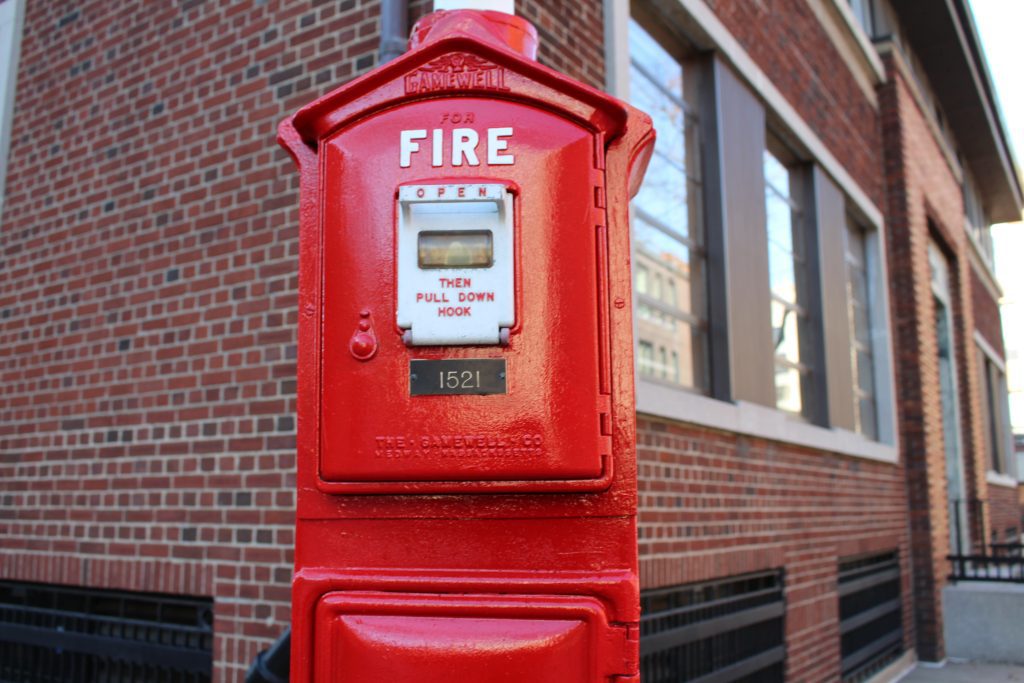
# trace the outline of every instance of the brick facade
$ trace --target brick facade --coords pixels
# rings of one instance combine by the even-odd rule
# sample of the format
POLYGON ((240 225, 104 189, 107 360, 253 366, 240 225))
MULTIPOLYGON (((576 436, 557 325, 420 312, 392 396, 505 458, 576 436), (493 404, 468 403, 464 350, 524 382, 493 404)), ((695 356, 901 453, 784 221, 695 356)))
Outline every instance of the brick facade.
POLYGON ((1005 360, 1005 351, 998 298, 986 287, 981 277, 973 267, 970 271, 972 302, 976 329, 1004 362, 1005 360))
POLYGON ((907 540, 903 468, 738 435, 693 427, 642 416, 638 423, 639 540, 641 557, 641 585, 645 588, 692 582, 767 569, 784 569, 787 608, 786 621, 787 679, 798 681, 838 681, 840 668, 837 567, 841 558, 898 550, 903 568, 904 631, 911 634, 911 593, 907 571, 907 540))
MULTIPOLYGON (((91 1, 78 4, 27 2, 0 252, 0 578, 215 597, 215 680, 234 681, 289 618, 294 513, 295 369, 298 175, 274 141, 277 122, 303 104, 377 65, 379 0, 160 3, 91 1)), ((638 424, 641 580, 645 589, 775 568, 785 570, 787 677, 804 681, 837 680, 840 667, 837 572, 841 558, 898 550, 902 569, 905 640, 925 659, 941 659, 941 587, 948 568, 944 457, 927 246, 932 233, 945 243, 953 265, 963 441, 972 497, 989 499, 992 511, 981 537, 1009 529, 1016 505, 1007 488, 987 487, 972 332, 976 327, 1001 353, 998 319, 968 263, 959 187, 892 58, 875 108, 804 0, 709 0, 708 5, 886 217, 901 450, 898 466, 642 416, 638 424)), ((541 61, 596 88, 604 85, 604 38, 601 0, 524 0, 516 9, 539 28, 541 61)), ((413 1, 410 22, 428 10, 429 0, 413 1)))
POLYGON ((1019 524, 1018 527, 1023 538, 1024 536, 1024 485, 1018 485, 1017 491, 1019 508, 1018 519, 1019 524))
POLYGON ((730 32, 837 158, 876 205, 883 205, 885 188, 881 172, 882 157, 878 111, 858 85, 847 64, 806 0, 771 0, 764 2, 745 0, 710 0, 708 4, 730 32))
POLYGON ((987 488, 988 493, 987 508, 990 516, 989 529, 989 540, 1000 542, 1009 541, 1018 541, 1023 530, 1021 526, 1021 513, 1018 495, 1018 487, 1012 487, 993 484, 989 484, 987 488))
MULTIPOLYGON (((889 77, 881 92, 889 197, 888 201, 890 296, 897 354, 897 396, 902 439, 901 448, 906 465, 914 581, 918 656, 935 662, 943 658, 941 592, 948 570, 950 512, 947 503, 946 470, 934 301, 927 247, 932 239, 941 246, 950 268, 950 283, 960 424, 960 440, 966 480, 966 504, 973 550, 980 552, 993 527, 990 509, 983 504, 994 491, 986 484, 987 462, 981 405, 983 390, 979 383, 974 330, 980 328, 986 337, 997 324, 975 287, 982 287, 970 264, 968 237, 964 229, 962 196, 957 171, 951 167, 913 93, 913 83, 899 56, 890 52, 885 57, 889 77)), ((1006 523, 1001 512, 997 524, 1006 523)))
POLYGON ((257 651, 288 620, 293 526, 296 191, 290 160, 273 144, 278 119, 331 84, 374 66, 376 5, 350 2, 320 7, 200 3, 160 6, 96 2, 76 4, 28 3, 2 235, 4 279, 0 285, 0 349, 4 349, 0 395, 0 446, 5 494, 0 557, 3 578, 215 596, 215 657, 222 680, 235 680, 257 651))
MULTIPOLYGON (((935 661, 943 658, 937 642, 941 636, 941 604, 938 583, 945 570, 943 559, 948 546, 948 515, 944 514, 945 502, 944 458, 941 439, 941 410, 938 393, 938 377, 934 365, 922 365, 921 358, 935 358, 937 354, 934 326, 926 323, 935 319, 930 310, 930 275, 927 262, 928 232, 923 203, 911 172, 914 157, 903 112, 914 107, 913 98, 890 56, 887 60, 889 81, 880 91, 883 110, 883 132, 886 150, 886 176, 889 187, 888 218, 891 315, 896 353, 897 399, 901 429, 901 456, 908 465, 907 484, 911 535, 910 546, 914 570, 915 628, 920 656, 935 661), (938 513, 934 518, 929 512, 936 505, 938 513), (921 647, 931 642, 931 649, 921 647)), ((945 169, 943 160, 938 158, 937 169, 945 169)), ((933 142, 932 161, 938 155, 933 142)), ((920 139, 927 143, 927 134, 920 139)))

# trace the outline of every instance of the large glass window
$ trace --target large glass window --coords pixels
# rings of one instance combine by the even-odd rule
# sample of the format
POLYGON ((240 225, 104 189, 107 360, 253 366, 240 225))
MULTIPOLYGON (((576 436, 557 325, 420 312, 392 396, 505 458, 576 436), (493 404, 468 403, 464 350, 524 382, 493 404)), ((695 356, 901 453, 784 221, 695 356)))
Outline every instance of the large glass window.
POLYGON ((703 392, 707 390, 707 318, 704 291, 704 231, 701 207, 701 165, 698 123, 695 107, 697 84, 694 69, 687 68, 685 62, 667 51, 635 18, 629 25, 630 73, 630 99, 635 105, 652 116, 657 135, 656 147, 642 187, 631 209, 634 250, 634 265, 640 356, 640 376, 703 392))
POLYGON ((989 469, 994 472, 1007 473, 1007 427, 1004 410, 1007 392, 1005 379, 1002 371, 984 352, 979 350, 979 366, 983 402, 982 407, 986 425, 985 430, 986 444, 989 456, 989 469))
POLYGON ((942 249, 935 241, 929 243, 928 255, 931 272, 931 287, 933 296, 940 396, 942 411, 942 433, 944 444, 946 471, 946 486, 949 520, 950 547, 959 551, 970 546, 969 512, 967 508, 968 489, 962 450, 958 384, 958 374, 954 335, 954 323, 951 304, 954 294, 950 271, 950 265, 942 249))
POLYGON ((763 157, 765 183, 766 220, 771 298, 771 319, 775 357, 776 407, 800 415, 808 408, 807 401, 812 371, 809 361, 812 334, 807 306, 807 248, 802 175, 795 160, 781 144, 771 139, 763 157))
POLYGON ((989 264, 994 263, 994 256, 991 227, 983 208, 980 194, 969 172, 965 170, 962 188, 965 218, 965 226, 968 232, 974 239, 976 244, 989 264))
POLYGON ((869 295, 869 270, 867 240, 868 236, 866 230, 852 220, 848 219, 846 238, 846 260, 850 329, 852 340, 851 349, 855 399, 854 405, 856 430, 873 440, 878 438, 876 390, 875 385, 875 363, 871 335, 871 307, 869 295))

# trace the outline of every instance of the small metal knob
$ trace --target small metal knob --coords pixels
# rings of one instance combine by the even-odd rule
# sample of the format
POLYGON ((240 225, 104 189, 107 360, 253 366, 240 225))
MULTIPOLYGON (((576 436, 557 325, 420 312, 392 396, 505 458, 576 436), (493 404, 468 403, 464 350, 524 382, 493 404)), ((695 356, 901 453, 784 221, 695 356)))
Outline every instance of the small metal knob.
POLYGON ((378 349, 378 342, 373 327, 371 314, 368 309, 363 309, 360 313, 360 319, 349 343, 349 350, 353 357, 361 361, 366 361, 372 358, 376 353, 378 349))

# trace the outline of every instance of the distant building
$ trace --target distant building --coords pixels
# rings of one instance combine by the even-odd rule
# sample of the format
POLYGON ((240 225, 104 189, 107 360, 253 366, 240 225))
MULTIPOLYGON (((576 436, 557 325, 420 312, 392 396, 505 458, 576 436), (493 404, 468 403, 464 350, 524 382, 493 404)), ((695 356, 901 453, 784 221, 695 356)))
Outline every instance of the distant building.
MULTIPOLYGON (((516 9, 539 28, 541 63, 632 102, 653 116, 659 142, 633 212, 644 680, 859 681, 887 667, 944 658, 941 596, 950 554, 1021 534, 1006 400, 1006 367, 988 223, 1020 218, 1021 190, 966 0, 930 4, 903 0, 523 0, 516 9)), ((30 670, 33 660, 59 666, 121 666, 128 655, 153 656, 141 641, 181 636, 161 667, 234 681, 288 620, 293 545, 298 176, 274 140, 277 123, 299 106, 379 64, 381 0, 64 3, 0 1, 0 273, 0 626, 17 636, 0 642, 0 661, 30 670), (109 632, 99 654, 67 635, 82 624, 135 624, 109 632), (42 645, 14 622, 48 630, 54 639, 42 645)), ((418 0, 405 6, 412 21, 430 8, 418 0)))

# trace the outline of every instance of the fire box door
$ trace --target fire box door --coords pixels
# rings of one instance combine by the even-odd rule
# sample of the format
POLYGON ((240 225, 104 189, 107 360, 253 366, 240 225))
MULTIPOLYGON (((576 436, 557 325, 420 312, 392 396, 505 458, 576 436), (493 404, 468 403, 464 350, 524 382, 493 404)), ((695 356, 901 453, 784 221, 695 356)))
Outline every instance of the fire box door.
POLYGON ((315 681, 325 683, 343 680, 430 683, 485 681, 496 683, 588 683, 630 673, 624 670, 636 665, 628 661, 625 629, 610 627, 601 601, 587 596, 402 594, 378 592, 336 592, 327 594, 317 603, 315 629, 315 681))
POLYGON ((609 237, 604 201, 604 171, 598 167, 601 139, 579 122, 540 107, 513 101, 465 96, 422 100, 392 107, 339 128, 318 148, 323 160, 323 271, 321 429, 318 488, 331 493, 400 493, 606 490, 612 481, 612 416, 609 326, 609 237), (440 136, 442 154, 434 155, 431 132, 424 122, 449 120, 453 111, 473 113, 472 133, 440 136), (449 151, 453 140, 478 141, 453 163, 449 151))

